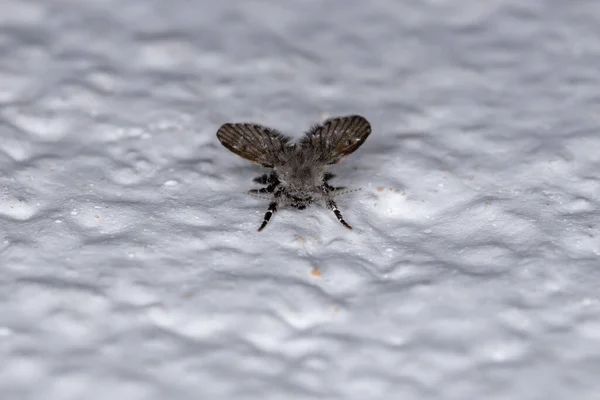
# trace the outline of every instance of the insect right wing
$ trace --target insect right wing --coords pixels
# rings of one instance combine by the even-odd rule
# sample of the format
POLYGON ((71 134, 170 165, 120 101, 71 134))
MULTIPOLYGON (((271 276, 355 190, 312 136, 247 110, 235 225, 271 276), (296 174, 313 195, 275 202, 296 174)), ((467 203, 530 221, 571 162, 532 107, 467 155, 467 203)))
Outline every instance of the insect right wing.
POLYGON ((341 159, 355 151, 362 145, 371 132, 371 127, 369 122, 363 117, 359 115, 350 115, 348 116, 331 118, 309 130, 300 142, 301 147, 309 148, 316 152, 320 161, 326 164, 333 164, 339 162, 341 159))
POLYGON ((217 136, 222 145, 234 153, 248 160, 270 168, 285 163, 285 155, 293 146, 288 143, 290 139, 282 134, 278 131, 261 125, 249 123, 226 123, 221 126, 217 132, 217 136))

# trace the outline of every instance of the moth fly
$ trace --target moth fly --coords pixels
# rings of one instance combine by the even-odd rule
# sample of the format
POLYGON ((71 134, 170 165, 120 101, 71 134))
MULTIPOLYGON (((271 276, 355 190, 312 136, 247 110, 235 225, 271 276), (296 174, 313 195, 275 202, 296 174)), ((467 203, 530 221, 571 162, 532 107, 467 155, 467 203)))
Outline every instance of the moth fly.
POLYGON ((250 161, 273 170, 269 173, 258 177, 252 181, 266 186, 260 189, 249 190, 250 194, 268 198, 270 203, 258 231, 262 231, 280 205, 287 205, 301 210, 315 202, 323 202, 346 228, 353 229, 344 219, 334 200, 335 196, 343 191, 344 187, 332 187, 328 182, 334 175, 326 171, 327 166, 338 163, 341 159, 357 150, 371 133, 370 123, 359 114, 326 119, 323 123, 312 126, 298 142, 291 143, 289 138, 275 129, 252 123, 224 123, 217 132, 217 137, 222 145, 234 153, 250 161))

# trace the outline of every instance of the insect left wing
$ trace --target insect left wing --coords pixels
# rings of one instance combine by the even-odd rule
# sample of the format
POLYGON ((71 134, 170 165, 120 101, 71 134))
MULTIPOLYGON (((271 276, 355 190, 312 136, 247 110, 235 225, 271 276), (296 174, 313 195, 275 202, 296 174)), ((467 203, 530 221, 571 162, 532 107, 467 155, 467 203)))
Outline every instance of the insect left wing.
POLYGON ((328 119, 320 125, 317 125, 307 132, 305 136, 300 142, 301 147, 309 147, 318 154, 319 161, 330 164, 338 163, 341 159, 355 151, 362 145, 371 132, 371 127, 369 122, 363 117, 359 115, 352 115, 328 119))
POLYGON ((291 147, 288 143, 290 139, 276 130, 261 125, 249 123, 226 123, 221 126, 217 132, 217 136, 222 145, 231 151, 248 160, 266 167, 272 168, 275 165, 283 163, 283 156, 291 147))

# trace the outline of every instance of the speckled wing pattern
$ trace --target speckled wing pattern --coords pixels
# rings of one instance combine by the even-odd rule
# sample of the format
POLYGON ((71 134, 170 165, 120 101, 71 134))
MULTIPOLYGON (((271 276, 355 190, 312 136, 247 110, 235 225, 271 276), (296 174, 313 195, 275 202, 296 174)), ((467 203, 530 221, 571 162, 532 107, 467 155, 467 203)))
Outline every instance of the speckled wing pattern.
POLYGON ((334 164, 339 162, 343 158, 358 149, 364 142, 371 132, 371 127, 369 122, 363 117, 359 115, 348 116, 332 118, 325 121, 321 124, 313 127, 307 132, 305 137, 301 139, 300 146, 307 148, 311 148, 318 156, 319 161, 328 164, 334 164))
POLYGON ((286 152, 293 147, 288 143, 290 139, 274 129, 266 127, 261 125, 249 123, 226 123, 221 126, 217 132, 217 136, 222 145, 234 153, 248 160, 266 167, 271 168, 285 161, 286 152))

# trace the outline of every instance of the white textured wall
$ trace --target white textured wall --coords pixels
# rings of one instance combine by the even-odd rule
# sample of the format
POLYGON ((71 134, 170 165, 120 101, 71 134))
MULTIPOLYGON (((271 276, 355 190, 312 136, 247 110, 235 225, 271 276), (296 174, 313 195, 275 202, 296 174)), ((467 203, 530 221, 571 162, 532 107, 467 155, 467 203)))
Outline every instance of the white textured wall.
POLYGON ((0 391, 1 400, 164 399, 373 399, 600 400, 600 74, 600 2, 591 1, 296 0, 292 1, 6 0, 0 4, 0 391), (282 209, 261 234, 256 232, 268 203, 245 195, 260 169, 229 152, 216 141, 215 132, 223 122, 251 121, 273 126, 297 137, 310 125, 328 116, 359 113, 370 119, 374 131, 362 148, 335 168, 336 184, 364 189, 337 201, 353 231, 345 230, 330 212, 317 205, 303 211, 282 209))

